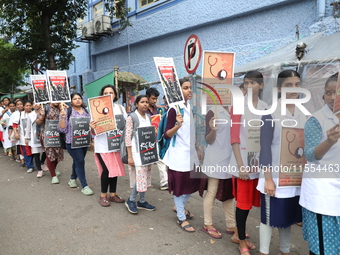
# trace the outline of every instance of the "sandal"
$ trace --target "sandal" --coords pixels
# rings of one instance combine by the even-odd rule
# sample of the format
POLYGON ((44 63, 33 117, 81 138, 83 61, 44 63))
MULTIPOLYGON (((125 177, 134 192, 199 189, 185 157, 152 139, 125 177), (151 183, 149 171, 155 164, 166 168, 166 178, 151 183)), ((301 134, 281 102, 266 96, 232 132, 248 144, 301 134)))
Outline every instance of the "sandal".
POLYGON ((248 252, 249 254, 249 249, 245 248, 239 248, 240 255, 241 254, 242 254, 246 252, 248 252))
POLYGON ((211 229, 205 228, 203 225, 202 230, 203 231, 211 237, 213 238, 220 239, 222 238, 222 234, 216 229, 211 229))
MULTIPOLYGON (((189 210, 186 210, 187 212, 185 215, 187 219, 193 219, 194 215, 193 216, 189 210)), ((173 209, 173 212, 177 213, 177 210, 175 209, 173 209)))
POLYGON ((180 221, 182 220, 177 220, 177 222, 178 226, 184 230, 184 231, 192 233, 196 231, 194 230, 192 231, 190 230, 187 229, 191 227, 193 228, 193 227, 192 225, 188 223, 187 225, 183 226, 181 225, 185 222, 187 222, 186 220, 180 221))
MULTIPOLYGON (((252 243, 248 241, 247 240, 247 245, 250 250, 255 250, 256 248, 256 246, 252 243)), ((238 244, 240 243, 240 240, 238 239, 236 239, 232 237, 231 240, 231 242, 238 244)))

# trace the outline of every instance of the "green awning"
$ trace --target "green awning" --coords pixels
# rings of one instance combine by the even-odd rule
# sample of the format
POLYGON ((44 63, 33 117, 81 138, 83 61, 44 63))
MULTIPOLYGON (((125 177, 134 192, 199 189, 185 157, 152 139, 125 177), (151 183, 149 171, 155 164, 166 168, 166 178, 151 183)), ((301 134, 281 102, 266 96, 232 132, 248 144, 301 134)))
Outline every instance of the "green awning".
POLYGON ((91 98, 94 97, 99 96, 100 91, 102 87, 108 84, 110 84, 114 85, 114 72, 112 71, 106 75, 92 82, 87 84, 84 86, 86 95, 87 98, 91 98))
POLYGON ((27 96, 27 94, 26 94, 16 93, 18 94, 13 94, 11 97, 11 94, 6 94, 1 96, 0 99, 1 100, 6 97, 14 99, 21 98, 27 96))

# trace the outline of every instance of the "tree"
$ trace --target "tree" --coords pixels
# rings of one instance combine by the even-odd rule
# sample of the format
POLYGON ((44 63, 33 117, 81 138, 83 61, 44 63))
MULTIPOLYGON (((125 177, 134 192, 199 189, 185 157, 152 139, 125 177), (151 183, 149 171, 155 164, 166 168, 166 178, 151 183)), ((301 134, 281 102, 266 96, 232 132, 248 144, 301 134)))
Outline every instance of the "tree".
MULTIPOLYGON (((77 47, 75 43, 77 28, 77 22, 78 18, 84 18, 85 13, 87 12, 88 0, 0 0, 0 20, 2 19, 2 24, 0 32, 8 37, 13 38, 15 47, 18 51, 20 60, 26 64, 26 68, 30 68, 29 65, 35 61, 50 70, 63 69, 67 69, 74 58, 71 51, 77 47)), ((111 18, 114 14, 123 21, 123 24, 130 25, 126 20, 127 12, 125 5, 126 0, 104 0, 105 6, 109 9, 111 18)))
POLYGON ((23 85, 23 80, 25 73, 24 65, 18 60, 19 52, 14 48, 12 44, 0 38, 0 91, 7 93, 12 92, 14 88, 20 85, 23 85))

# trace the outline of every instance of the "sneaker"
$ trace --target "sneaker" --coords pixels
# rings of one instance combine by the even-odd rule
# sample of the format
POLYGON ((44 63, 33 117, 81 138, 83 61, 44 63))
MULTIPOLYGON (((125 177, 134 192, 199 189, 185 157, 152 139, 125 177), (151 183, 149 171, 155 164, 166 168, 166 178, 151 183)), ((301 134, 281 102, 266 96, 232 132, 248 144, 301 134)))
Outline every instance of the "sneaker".
POLYGON ((33 172, 33 168, 29 168, 27 171, 27 173, 32 173, 33 172))
POLYGON ((56 175, 58 178, 61 174, 58 170, 55 170, 56 175))
POLYGON ((110 202, 108 201, 107 197, 100 197, 99 199, 99 203, 102 207, 106 207, 110 206, 110 202))
POLYGON ((48 165, 43 164, 42 166, 41 164, 41 169, 44 171, 49 171, 48 167, 46 166, 48 165))
POLYGON ((133 214, 137 214, 138 212, 138 210, 136 206, 136 202, 132 201, 131 201, 128 199, 125 203, 126 206, 129 212, 133 214))
POLYGON ((59 180, 57 176, 53 176, 55 177, 52 177, 52 179, 51 183, 54 184, 59 184, 59 180))
POLYGON ((94 194, 92 190, 91 190, 89 186, 85 186, 81 191, 83 194, 87 196, 92 195, 94 194))
POLYGON ((77 188, 78 187, 76 181, 77 180, 71 179, 70 179, 68 183, 69 187, 72 188, 77 188))
POLYGON ((40 170, 39 172, 38 170, 37 177, 38 178, 40 178, 44 176, 44 174, 42 170, 40 170))
POLYGON ((137 208, 139 209, 143 209, 149 211, 153 211, 157 208, 156 207, 151 205, 147 202, 142 203, 138 201, 137 204, 137 208))
POLYGON ((166 185, 162 185, 160 188, 160 190, 168 190, 168 184, 164 184, 166 185))

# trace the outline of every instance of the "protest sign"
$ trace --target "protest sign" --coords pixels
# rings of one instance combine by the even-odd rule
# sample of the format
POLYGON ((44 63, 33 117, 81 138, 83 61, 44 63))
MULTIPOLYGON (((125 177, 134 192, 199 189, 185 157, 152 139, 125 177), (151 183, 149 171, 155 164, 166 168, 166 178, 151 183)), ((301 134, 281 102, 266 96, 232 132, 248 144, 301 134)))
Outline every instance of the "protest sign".
POLYGON ((146 127, 140 127, 137 129, 138 145, 142 165, 146 165, 154 163, 158 161, 158 156, 156 144, 156 138, 155 127, 153 126, 148 126, 146 127))
POLYGON ((90 127, 89 125, 90 121, 90 117, 72 117, 71 119, 70 117, 72 129, 72 137, 71 148, 77 148, 86 147, 90 146, 91 140, 90 127))

